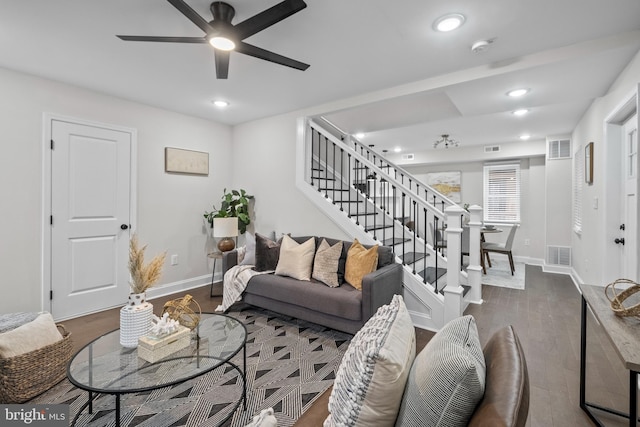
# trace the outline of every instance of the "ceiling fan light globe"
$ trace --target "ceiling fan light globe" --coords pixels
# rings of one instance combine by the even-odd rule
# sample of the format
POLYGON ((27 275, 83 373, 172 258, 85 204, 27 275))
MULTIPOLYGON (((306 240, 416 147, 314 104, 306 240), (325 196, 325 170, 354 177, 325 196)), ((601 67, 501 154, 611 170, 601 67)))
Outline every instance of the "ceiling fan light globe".
POLYGON ((225 51, 230 51, 235 49, 235 43, 231 39, 224 37, 217 36, 209 38, 209 42, 214 48, 225 51))

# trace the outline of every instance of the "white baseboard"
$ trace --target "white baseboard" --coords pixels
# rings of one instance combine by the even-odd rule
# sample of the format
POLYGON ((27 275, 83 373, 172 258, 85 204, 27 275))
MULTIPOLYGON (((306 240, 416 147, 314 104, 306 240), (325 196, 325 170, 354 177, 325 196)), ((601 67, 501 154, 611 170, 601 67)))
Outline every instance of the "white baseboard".
POLYGON ((200 287, 211 283, 211 276, 209 275, 202 276, 166 284, 158 287, 153 287, 146 292, 149 300, 160 297, 165 296, 184 291, 200 287))

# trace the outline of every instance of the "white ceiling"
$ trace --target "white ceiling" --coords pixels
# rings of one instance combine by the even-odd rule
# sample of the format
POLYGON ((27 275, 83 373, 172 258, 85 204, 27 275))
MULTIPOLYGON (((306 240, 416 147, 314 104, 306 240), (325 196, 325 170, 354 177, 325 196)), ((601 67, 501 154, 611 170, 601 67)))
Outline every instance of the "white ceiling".
MULTIPOLYGON (((64 82, 148 104, 231 125, 309 107, 352 99, 367 99, 371 103, 337 111, 327 111, 325 116, 347 132, 368 132, 363 141, 380 149, 401 146, 405 152, 431 148, 434 138, 445 132, 465 145, 515 142, 524 131, 537 139, 570 132, 593 99, 605 94, 611 83, 640 48, 640 0, 548 0, 526 1, 500 0, 477 1, 465 0, 306 0, 309 7, 246 40, 255 45, 312 65, 306 72, 295 70, 232 52, 228 80, 216 80, 213 54, 209 45, 125 42, 114 35, 202 36, 203 32, 165 0, 3 0, 0 4, 0 66, 64 82), (432 30, 433 20, 450 11, 465 14, 467 23, 452 33, 438 33, 432 30), (530 95, 518 101, 505 97, 506 90, 522 86, 532 89, 530 95), (469 51, 474 40, 496 38, 489 50, 478 54, 469 51), (532 109, 530 115, 516 118, 509 113, 518 106, 532 109), (210 104, 213 99, 227 99, 232 105, 222 111, 210 104)), ((236 10, 235 24, 275 4, 278 0, 228 0, 236 10)), ((210 21, 209 0, 186 0, 199 14, 210 21)))

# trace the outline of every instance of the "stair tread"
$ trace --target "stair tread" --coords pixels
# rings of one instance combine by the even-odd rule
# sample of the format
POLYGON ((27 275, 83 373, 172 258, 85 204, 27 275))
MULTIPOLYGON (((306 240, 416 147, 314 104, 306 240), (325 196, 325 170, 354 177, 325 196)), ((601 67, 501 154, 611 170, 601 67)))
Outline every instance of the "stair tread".
POLYGON ((430 283, 434 282, 445 274, 447 270, 444 268, 438 268, 437 271, 437 278, 436 275, 436 271, 435 267, 427 267, 426 269, 418 273, 425 281, 425 274, 426 276, 426 282, 430 283))
POLYGON ((393 224, 375 224, 365 228, 365 231, 371 231, 378 230, 382 229, 389 228, 393 227, 393 224))
MULTIPOLYGON (((463 297, 467 295, 467 293, 471 290, 471 286, 465 285, 461 285, 463 288, 463 297)), ((444 286, 443 288, 439 290, 439 293, 444 295, 444 286)))
POLYGON ((336 179, 335 178, 321 177, 312 176, 311 179, 323 180, 332 181, 336 181, 336 179))
MULTIPOLYGON (((351 213, 351 216, 370 216, 377 215, 380 213, 376 212, 369 212, 365 213, 363 212, 361 213, 351 213)), ((338 203, 337 201, 336 203, 338 203)))
POLYGON ((429 256, 429 254, 427 254, 419 252, 409 252, 400 256, 400 257, 403 261, 403 263, 410 264, 415 263, 429 256))
POLYGON ((328 188, 320 187, 319 190, 324 191, 334 191, 339 192, 337 191, 344 192, 349 191, 349 189, 335 188, 328 188))
POLYGON ((409 242, 412 240, 408 238, 404 238, 396 237, 397 238, 393 238, 387 239, 382 242, 384 246, 393 246, 401 244, 404 242, 409 242))

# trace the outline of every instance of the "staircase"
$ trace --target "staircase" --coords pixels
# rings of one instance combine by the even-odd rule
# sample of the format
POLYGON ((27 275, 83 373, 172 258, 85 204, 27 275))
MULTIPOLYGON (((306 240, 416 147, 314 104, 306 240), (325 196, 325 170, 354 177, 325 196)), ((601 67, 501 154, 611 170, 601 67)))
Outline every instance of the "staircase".
POLYGON ((480 231, 482 208, 473 205, 468 212, 432 188, 423 184, 407 173, 352 137, 341 132, 329 123, 304 118, 299 121, 299 140, 297 146, 296 184, 299 189, 322 211, 347 234, 367 244, 379 244, 392 247, 397 261, 403 264, 404 298, 415 325, 425 329, 438 330, 449 320, 461 315, 469 303, 481 303, 480 231), (463 268, 461 238, 463 221, 468 222, 470 233, 468 264, 463 268), (435 238, 437 229, 445 236, 446 248, 435 238))

